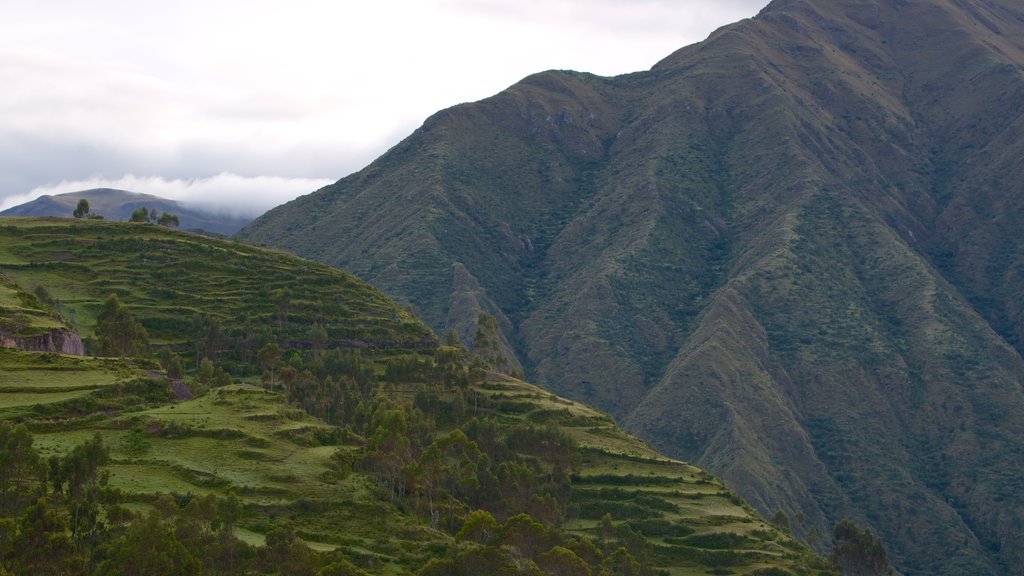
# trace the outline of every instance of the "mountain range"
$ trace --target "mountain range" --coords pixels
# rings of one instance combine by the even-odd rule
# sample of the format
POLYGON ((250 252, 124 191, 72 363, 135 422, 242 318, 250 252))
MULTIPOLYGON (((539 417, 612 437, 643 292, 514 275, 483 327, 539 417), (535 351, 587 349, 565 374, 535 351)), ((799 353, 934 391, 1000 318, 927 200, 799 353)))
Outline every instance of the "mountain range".
POLYGON ((0 216, 54 216, 71 217, 79 201, 85 198, 89 203, 91 212, 110 220, 128 220, 132 212, 142 207, 162 213, 167 212, 178 215, 181 229, 200 231, 213 234, 232 235, 249 222, 251 218, 201 209, 184 203, 148 194, 112 189, 101 188, 54 195, 45 195, 31 201, 0 212, 0 216))
POLYGON ((528 378, 560 394, 597 405, 661 451, 699 464, 721 476, 761 512, 803 519, 793 529, 809 541, 845 515, 873 528, 886 544, 896 567, 906 575, 1024 575, 1024 311, 1024 189, 1024 7, 1014 0, 776 0, 755 17, 720 29, 703 42, 683 48, 644 72, 609 78, 562 70, 539 73, 486 100, 444 110, 364 170, 264 214, 238 236, 351 270, 415 310, 431 327, 471 343, 481 310, 497 318, 504 349, 528 378))

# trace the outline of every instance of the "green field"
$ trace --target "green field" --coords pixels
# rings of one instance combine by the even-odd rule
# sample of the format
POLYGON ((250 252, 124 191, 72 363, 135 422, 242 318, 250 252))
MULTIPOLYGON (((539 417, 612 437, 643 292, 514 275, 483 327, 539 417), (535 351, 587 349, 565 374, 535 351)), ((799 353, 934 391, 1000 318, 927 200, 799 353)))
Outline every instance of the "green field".
POLYGON ((82 398, 104 388, 139 376, 140 372, 132 363, 119 359, 103 359, 74 357, 48 353, 29 353, 0 348, 0 418, 23 418, 34 412, 36 407, 66 403, 82 398))

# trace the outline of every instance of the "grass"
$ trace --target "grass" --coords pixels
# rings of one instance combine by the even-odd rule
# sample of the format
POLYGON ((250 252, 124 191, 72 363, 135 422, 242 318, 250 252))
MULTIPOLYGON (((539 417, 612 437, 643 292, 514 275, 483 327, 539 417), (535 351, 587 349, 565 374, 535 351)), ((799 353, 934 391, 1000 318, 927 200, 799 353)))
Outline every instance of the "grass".
MULTIPOLYGON (((79 423, 72 421, 62 430, 35 433, 35 443, 44 457, 65 453, 98 432, 110 449, 109 484, 129 501, 145 505, 162 493, 224 496, 233 489, 243 501, 247 512, 240 524, 238 535, 247 542, 259 544, 276 517, 292 519, 303 538, 312 549, 380 554, 383 543, 404 550, 419 550, 431 542, 444 543, 442 534, 418 528, 418 523, 380 500, 359 474, 341 480, 331 471, 331 458, 338 446, 308 446, 295 443, 279 432, 305 427, 328 427, 310 416, 285 404, 280 394, 245 385, 231 385, 189 400, 79 423)), ((409 558, 396 558, 394 562, 407 563, 409 558)))
MULTIPOLYGON (((310 547, 322 551, 338 549, 353 557, 377 557, 379 574, 405 574, 448 539, 378 498, 369 480, 358 473, 339 478, 331 466, 332 455, 344 445, 309 446, 293 441, 287 432, 308 427, 327 428, 325 424, 284 403, 280 394, 242 383, 215 389, 190 400, 84 418, 70 417, 60 428, 44 428, 33 435, 42 457, 64 454, 98 432, 111 452, 108 486, 141 511, 160 493, 225 496, 230 489, 241 497, 246 511, 236 534, 248 543, 259 545, 275 520, 290 519, 310 547)), ((626 525, 647 536, 660 555, 659 566, 674 575, 710 575, 721 558, 685 542, 686 534, 743 543, 737 574, 746 573, 758 566, 791 567, 814 564, 809 552, 793 554, 785 545, 793 542, 761 520, 716 479, 696 467, 664 457, 620 430, 608 416, 516 380, 498 376, 479 390, 482 396, 521 403, 521 411, 496 416, 535 423, 556 422, 581 445, 582 463, 575 500, 581 511, 589 506, 601 510, 601 515, 572 517, 565 526, 569 533, 600 539, 600 517, 607 509, 617 527, 626 525), (770 540, 756 534, 771 534, 770 540)), ((38 391, 21 395, 34 401, 66 402, 92 391, 49 393, 48 388, 70 378, 100 386, 133 375, 130 365, 119 361, 4 351, 1 357, 22 384, 37 382, 38 391)), ((6 411, 22 405, 0 393, 6 411)), ((44 422, 30 411, 19 416, 22 420, 44 422)))
POLYGON ((0 337, 21 337, 38 335, 54 329, 66 328, 65 323, 61 321, 55 311, 50 309, 41 304, 35 296, 27 293, 20 285, 4 275, 0 275, 0 337))
POLYGON ((733 574, 748 574, 759 568, 782 568, 799 573, 811 566, 827 571, 825 564, 785 534, 767 523, 747 504, 719 480, 698 467, 663 456, 636 438, 623 432, 610 417, 584 405, 555 396, 532 385, 509 378, 501 378, 486 384, 480 392, 492 398, 520 402, 525 405, 516 417, 540 423, 550 418, 575 439, 581 449, 581 466, 575 483, 573 501, 582 512, 565 523, 569 533, 600 539, 602 515, 609 513, 615 526, 627 526, 644 535, 656 548, 657 566, 670 574, 682 576, 711 576, 726 563, 733 574), (705 552, 702 542, 726 542, 720 551, 705 552), (695 540, 661 536, 664 532, 694 536, 695 540))
POLYGON ((75 391, 51 392, 0 392, 0 415, 4 409, 55 403, 62 402, 80 397, 90 393, 90 390, 79 390, 75 391))
POLYGON ((68 403, 87 396, 98 390, 138 376, 141 372, 129 362, 119 359, 103 359, 66 356, 52 353, 29 353, 0 348, 0 419, 24 419, 33 413, 36 407, 68 403))
POLYGON ((183 345, 194 314, 206 314, 220 322, 226 335, 245 335, 247 323, 274 328, 281 340, 307 343, 313 323, 322 320, 330 347, 360 345, 406 347, 432 346, 434 339, 428 329, 375 290, 349 274, 283 253, 150 225, 51 218, 0 218, 0 245, 8 256, 1 271, 25 292, 44 286, 60 304, 64 317, 76 325, 83 338, 93 334, 98 307, 109 294, 117 293, 147 330, 153 343, 183 345))
MULTIPOLYGON (((451 537, 380 497, 373 480, 357 472, 342 475, 333 465, 334 452, 354 447, 335 444, 335 434, 302 434, 305 429, 334 432, 329 426, 285 402, 282 394, 243 382, 212 389, 186 401, 173 401, 164 381, 153 377, 148 362, 0 350, 0 417, 27 423, 43 456, 61 455, 98 433, 110 450, 109 487, 138 510, 147 509, 158 494, 239 496, 245 508, 238 535, 255 544, 279 521, 293 521, 300 536, 315 549, 339 549, 353 558, 373 559, 376 574, 410 573, 451 542, 451 537)), ((276 252, 142 225, 48 219, 0 219, 0 246, 7 252, 3 272, 14 287, 3 297, 28 302, 20 293, 44 285, 86 337, 91 334, 96 310, 107 293, 116 292, 157 342, 190 353, 193 314, 201 313, 220 319, 225 334, 266 331, 287 348, 304 348, 312 322, 323 323, 334 346, 369 346, 366 356, 379 373, 382 362, 415 348, 435 346, 436 340, 422 324, 372 289, 347 274, 276 252)), ((715 479, 695 467, 665 457, 619 429, 607 415, 515 379, 494 376, 477 390, 486 411, 507 423, 553 424, 568 433, 580 445, 579 497, 566 528, 573 534, 599 538, 600 518, 608 511, 615 526, 650 532, 649 541, 659 547, 658 565, 673 574, 710 575, 717 557, 679 540, 685 535, 772 533, 772 539, 756 537, 737 574, 761 564, 788 568, 814 566, 817 560, 807 551, 785 556, 780 544, 793 542, 774 531, 715 479)))

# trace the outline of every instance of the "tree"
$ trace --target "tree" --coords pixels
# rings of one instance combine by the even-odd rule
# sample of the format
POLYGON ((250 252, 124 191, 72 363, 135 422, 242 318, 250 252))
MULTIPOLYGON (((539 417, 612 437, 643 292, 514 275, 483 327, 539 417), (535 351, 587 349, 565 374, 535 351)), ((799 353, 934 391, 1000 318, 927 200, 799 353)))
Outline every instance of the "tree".
POLYGON ((477 329, 475 334, 473 343, 474 349, 478 355, 493 366, 495 357, 500 353, 500 341, 498 335, 498 328, 497 323, 494 317, 482 311, 478 316, 477 325, 477 329))
POLYGON ((790 533, 790 520, 788 515, 782 509, 778 509, 770 521, 772 525, 786 533, 790 533))
POLYGON ((90 214, 90 208, 89 201, 84 198, 79 200, 77 205, 73 213, 74 218, 78 218, 79 219, 88 217, 90 214))
POLYGON ((206 314, 197 314, 192 315, 192 333, 196 367, 198 368, 201 359, 204 355, 214 361, 218 360, 218 354, 222 346, 224 338, 224 332, 223 327, 217 318, 206 314))
POLYGON ((67 494, 71 518, 70 530, 73 538, 79 541, 93 538, 99 526, 99 487, 105 485, 107 476, 99 474, 99 467, 109 462, 109 449, 105 446, 99 433, 95 433, 92 439, 77 446, 68 454, 62 458, 55 457, 51 461, 51 480, 56 492, 62 492, 65 484, 67 485, 67 494))
POLYGON ((157 212, 156 208, 151 208, 150 211, 149 218, 151 222, 157 220, 157 212))
POLYGON ((199 563, 168 527, 164 526, 156 512, 152 512, 147 517, 132 524, 126 534, 112 544, 110 557, 100 565, 97 573, 101 575, 136 576, 164 575, 168 576, 187 575, 197 575, 201 573, 201 567, 199 563))
POLYGON ((386 490, 391 500, 404 496, 405 483, 401 481, 407 469, 413 462, 413 452, 409 437, 409 420, 404 410, 392 409, 382 406, 374 415, 375 426, 372 436, 368 439, 363 464, 364 468, 376 477, 381 488, 386 490))
POLYGON ((122 305, 116 294, 111 294, 105 301, 97 318, 96 335, 102 354, 109 356, 134 356, 149 352, 149 341, 148 334, 144 327, 135 320, 126 307, 122 305))
POLYGON ((319 322, 315 322, 310 329, 310 339, 317 356, 318 358, 326 348, 328 339, 328 336, 325 328, 319 322))
POLYGON ((288 323, 289 314, 292 298, 292 293, 288 288, 284 288, 277 292, 278 300, 276 306, 276 312, 280 328, 283 330, 285 325, 288 323))
POLYGON ((604 567, 612 574, 619 576, 640 576, 641 572, 641 566, 624 547, 619 547, 610 555, 604 560, 604 567))
POLYGON ((315 560, 312 555, 312 551, 303 543, 295 533, 294 526, 290 521, 272 528, 267 534, 265 546, 260 550, 260 562, 263 566, 265 571, 298 576, 306 575, 313 576, 315 568, 315 560))
POLYGON ((196 381, 202 385, 209 385, 212 383, 214 375, 214 368, 213 364, 209 359, 204 357, 201 361, 196 372, 196 381))
POLYGON ((59 511, 53 508, 46 499, 40 498, 35 505, 28 508, 20 520, 17 537, 13 540, 11 548, 15 551, 10 571, 13 574, 78 574, 79 562, 75 554, 74 545, 68 532, 66 523, 59 511))
POLYGON ((497 522, 491 514, 483 510, 475 510, 466 519, 462 527, 455 536, 457 541, 470 541, 482 544, 488 544, 497 533, 498 529, 497 522))
POLYGON ((146 207, 141 207, 136 209, 131 213, 129 221, 133 222, 150 223, 150 216, 149 211, 146 207))
POLYGON ((274 388, 274 377, 275 371, 280 361, 281 355, 280 347, 272 341, 259 350, 258 357, 261 367, 269 373, 270 388, 274 388))
POLYGON ((890 576, 894 573, 888 561, 885 550, 880 540, 876 539, 870 529, 860 530, 858 526, 851 520, 844 518, 837 523, 834 530, 831 560, 845 576, 890 576))
POLYGON ((232 378, 230 374, 221 367, 217 367, 214 372, 214 385, 219 387, 222 386, 226 386, 232 383, 232 378))
POLYGON ((554 576, 591 576, 592 572, 589 565, 585 561, 572 551, 561 546, 555 546, 538 557, 538 563, 540 567, 546 574, 550 574, 554 576))
POLYGON ((172 226, 176 228, 180 226, 180 221, 178 215, 171 213, 165 212, 158 218, 160 219, 155 219, 159 225, 167 227, 171 227, 172 226))
POLYGON ((511 372, 512 365, 502 348, 502 342, 497 320, 491 315, 481 311, 478 317, 473 346, 476 353, 481 359, 493 369, 507 374, 511 372))
POLYGON ((44 470, 41 459, 33 446, 33 437, 22 423, 14 427, 9 422, 0 422, 0 516, 20 509, 25 496, 31 493, 31 489, 42 479, 44 470))
POLYGON ((169 366, 167 369, 167 377, 173 380, 181 380, 184 376, 184 369, 182 360, 179 355, 175 355, 171 358, 169 366))
POLYGON ((229 490, 226 498, 218 502, 216 513, 216 519, 220 526, 222 539, 225 543, 228 567, 230 573, 234 573, 235 544, 234 531, 236 523, 244 511, 243 504, 236 494, 233 488, 229 490))

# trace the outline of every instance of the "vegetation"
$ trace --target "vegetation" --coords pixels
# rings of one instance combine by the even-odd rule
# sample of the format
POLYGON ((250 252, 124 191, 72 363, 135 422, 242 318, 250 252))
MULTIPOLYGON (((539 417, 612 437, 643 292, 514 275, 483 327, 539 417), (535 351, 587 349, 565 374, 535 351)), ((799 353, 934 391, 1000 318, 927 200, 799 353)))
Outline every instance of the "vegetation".
POLYGON ((103 219, 102 213, 107 219, 117 221, 130 220, 133 212, 142 204, 149 208, 148 218, 152 222, 167 226, 180 227, 209 234, 231 235, 250 221, 250 217, 207 211, 198 206, 194 208, 171 200, 151 195, 111 189, 94 189, 42 197, 0 212, 0 216, 55 216, 66 217, 70 214, 74 215, 83 200, 89 203, 85 212, 78 212, 85 218, 103 219))
MULTIPOLYGON (((167 346, 184 357, 190 351, 194 368, 204 355, 239 376, 254 368, 254 353, 271 341, 302 349, 312 347, 310 332, 317 324, 325 335, 319 342, 323 348, 375 347, 416 348, 435 345, 436 340, 429 330, 393 303, 351 275, 284 254, 190 234, 179 234, 161 227, 133 228, 114 222, 20 219, 3 219, 0 230, 0 264, 11 287, 23 293, 42 287, 58 302, 62 319, 72 318, 87 344, 97 337, 97 319, 111 293, 119 299, 157 347, 167 346), (303 285, 302 296, 291 295, 288 286, 303 285)), ((29 297, 13 294, 9 298, 25 300, 29 297)))
POLYGON ((862 530, 854 523, 848 519, 843 519, 835 526, 832 547, 832 560, 840 569, 844 576, 890 576, 894 573, 887 559, 887 555, 883 546, 874 536, 870 529, 862 530))
POLYGON ((99 343, 131 333, 132 322, 148 326, 153 354, 138 346, 127 357, 89 358, 0 350, 0 467, 1 564, 8 573, 163 574, 444 574, 458 571, 543 574, 715 574, 726 568, 738 574, 773 568, 792 574, 830 574, 829 565, 765 522, 715 478, 693 466, 666 459, 618 429, 607 416, 507 376, 487 371, 461 346, 440 346, 425 330, 364 285, 339 272, 281 255, 210 239, 129 224, 19 219, 0 223, 4 273, 24 284, 58 273, 75 280, 46 285, 70 306, 96 302, 99 290, 117 289, 99 304, 93 336, 99 343), (219 297, 209 285, 241 287, 267 284, 270 300, 249 316, 271 339, 245 356, 220 343, 231 330, 235 299, 219 297), (338 342, 335 316, 315 314, 293 293, 274 286, 274 265, 304 279, 302 293, 334 298, 366 314, 376 306, 389 312, 367 318, 344 345, 338 342), (170 279, 137 278, 139 270, 120 263, 139 261, 136 241, 151 247, 194 256, 189 284, 196 292, 162 292, 170 279), (199 300, 177 335, 152 319, 166 309, 182 309, 199 300), (65 248, 60 260, 97 273, 36 265, 56 244, 65 248), (204 253, 231 249, 254 265, 237 267, 227 258, 203 260, 204 253), (106 237, 127 253, 103 245, 106 237))
POLYGON ((87 199, 84 198, 79 200, 77 205, 73 213, 74 218, 85 218, 91 213, 89 203, 87 199))
POLYGON ((468 345, 484 311, 495 320, 499 337, 531 382, 606 410, 659 449, 719 473, 768 518, 782 510, 794 535, 810 540, 846 516, 860 518, 886 545, 897 569, 912 574, 1024 575, 1024 491, 1014 479, 1024 477, 1024 358, 1024 244, 1020 118, 1024 30, 1018 1, 963 2, 832 1, 771 3, 759 16, 715 32, 706 42, 680 50, 645 72, 609 78, 564 71, 539 73, 486 100, 442 111, 366 169, 263 215, 239 236, 352 270, 415 309, 434 330, 452 330, 468 345))
POLYGON ((177 214, 165 212, 160 215, 160 216, 155 222, 162 226, 173 227, 177 228, 180 224, 180 220, 177 214))
POLYGON ((144 327, 136 321, 126 307, 121 304, 116 294, 111 294, 104 302, 102 307, 97 315, 96 336, 100 353, 105 356, 140 356, 149 351, 149 337, 144 327))

